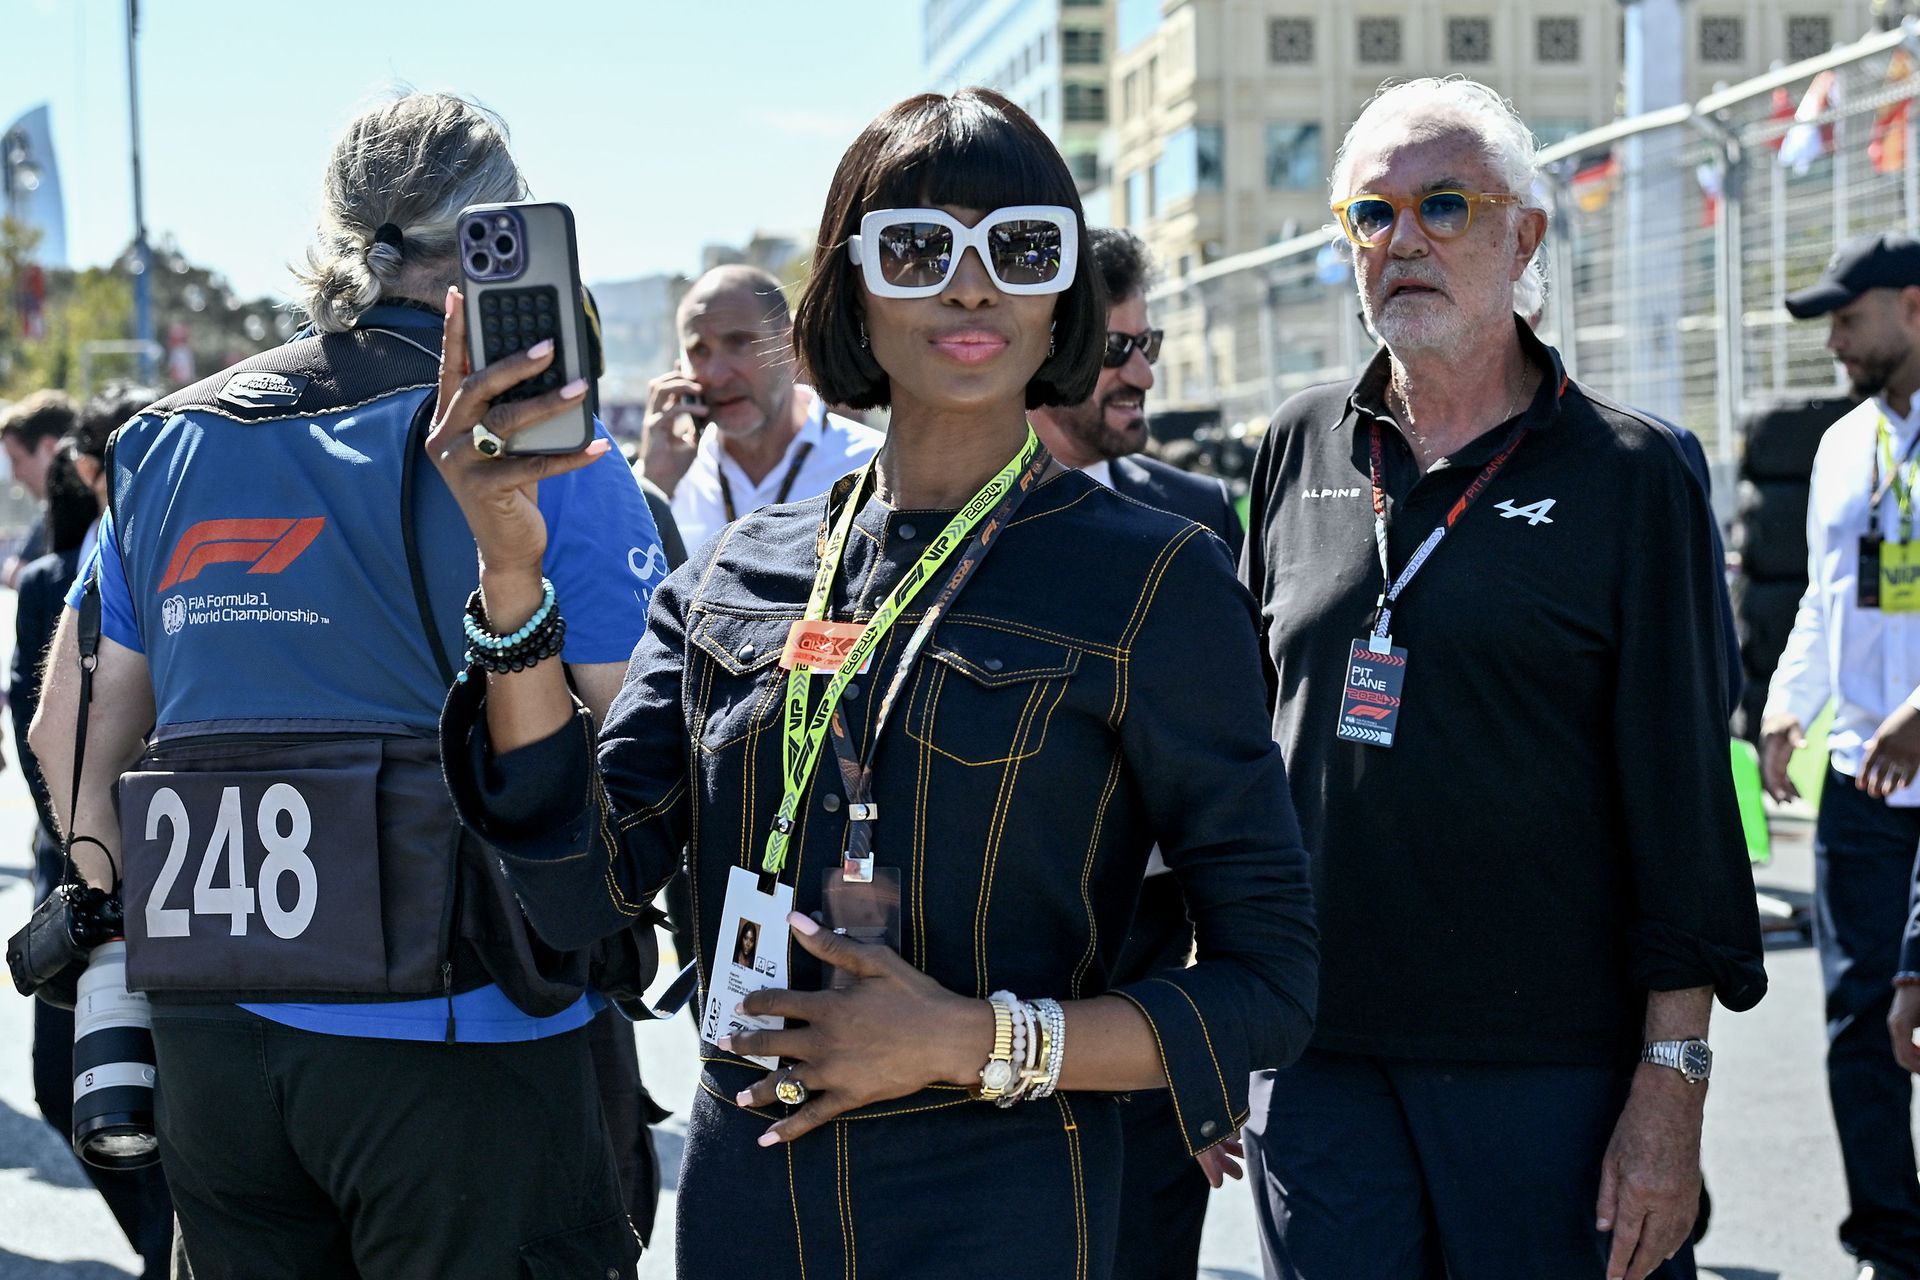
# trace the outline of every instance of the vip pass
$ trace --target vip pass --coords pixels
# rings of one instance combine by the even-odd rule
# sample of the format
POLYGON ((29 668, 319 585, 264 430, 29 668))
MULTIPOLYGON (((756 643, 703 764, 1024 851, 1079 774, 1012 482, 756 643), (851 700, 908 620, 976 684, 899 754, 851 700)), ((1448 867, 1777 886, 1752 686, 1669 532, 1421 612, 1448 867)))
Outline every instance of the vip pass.
MULTIPOLYGON (((543 578, 543 599, 539 608, 527 622, 511 633, 503 635, 491 633, 478 588, 469 598, 462 621, 467 641, 465 656, 467 664, 495 674, 518 672, 559 654, 564 646, 566 623, 555 607, 556 599, 553 583, 543 578)), ((467 673, 461 672, 457 679, 464 680, 467 673)))
POLYGON ((1051 1095, 1057 1087, 1063 1065, 1066 1039, 1064 1013, 1058 1002, 1050 999, 1024 1001, 1005 990, 993 993, 989 1000, 995 1023, 994 1043, 987 1062, 980 1072, 979 1098, 1006 1109, 1021 1100, 1038 1101, 1051 1095))
MULTIPOLYGON (((766 845, 762 866, 766 873, 777 874, 782 870, 799 806, 820 757, 833 712, 845 688, 868 661, 899 616, 1021 476, 1041 446, 1030 424, 1024 446, 952 519, 879 606, 868 625, 834 673, 810 718, 807 711, 810 671, 798 663, 787 675, 782 746, 784 793, 766 845)), ((808 622, 826 618, 829 594, 874 464, 870 462, 848 497, 822 553, 804 616, 808 622)))

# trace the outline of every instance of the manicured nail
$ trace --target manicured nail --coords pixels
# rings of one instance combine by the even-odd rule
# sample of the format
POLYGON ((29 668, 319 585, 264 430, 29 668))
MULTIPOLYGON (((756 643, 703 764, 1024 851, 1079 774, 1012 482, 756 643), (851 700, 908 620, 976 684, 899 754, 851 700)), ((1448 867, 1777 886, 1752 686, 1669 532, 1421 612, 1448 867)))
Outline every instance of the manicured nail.
POLYGON ((735 1102, 742 1107, 746 1107, 751 1105, 751 1089, 744 1089, 735 1095, 735 1102))
POLYGON ((527 349, 527 355, 534 359, 543 359, 552 353, 554 345, 552 338, 540 342, 527 349))
POLYGON ((584 452, 589 458, 598 458, 611 450, 613 446, 611 441, 603 437, 598 438, 589 445, 584 452))
POLYGON ((584 379, 575 379, 561 388, 560 394, 563 399, 576 399, 584 395, 589 383, 584 379))
POLYGON ((790 925, 804 935, 811 937, 820 931, 821 926, 809 916, 796 911, 789 914, 788 920, 790 925))
POLYGON ((1601 1231, 1605 1231, 1610 1230, 1612 1224, 1610 1220, 1603 1218, 1596 1220, 1596 1230, 1601 1231))
POLYGON ((715 1046, 721 1050, 727 1052, 733 1052, 733 1044, 732 1037, 730 1035, 720 1037, 714 1041, 715 1046))
POLYGON ((777 1144, 780 1140, 778 1135, 774 1130, 769 1130, 761 1135, 757 1140, 757 1145, 764 1148, 777 1144))
POLYGON ((455 314, 457 302, 459 295, 457 287, 450 285, 447 290, 444 305, 443 316, 450 317, 455 314))

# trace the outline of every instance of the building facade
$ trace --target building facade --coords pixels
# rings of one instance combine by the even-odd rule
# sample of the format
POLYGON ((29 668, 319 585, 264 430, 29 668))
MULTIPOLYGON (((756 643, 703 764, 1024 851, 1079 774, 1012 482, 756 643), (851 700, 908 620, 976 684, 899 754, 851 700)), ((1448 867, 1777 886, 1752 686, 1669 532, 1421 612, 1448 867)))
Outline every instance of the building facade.
POLYGON ((1084 195, 1101 187, 1102 155, 1110 121, 1113 0, 923 0, 923 80, 930 90, 942 93, 977 85, 995 89, 1024 108, 1058 145, 1084 195))

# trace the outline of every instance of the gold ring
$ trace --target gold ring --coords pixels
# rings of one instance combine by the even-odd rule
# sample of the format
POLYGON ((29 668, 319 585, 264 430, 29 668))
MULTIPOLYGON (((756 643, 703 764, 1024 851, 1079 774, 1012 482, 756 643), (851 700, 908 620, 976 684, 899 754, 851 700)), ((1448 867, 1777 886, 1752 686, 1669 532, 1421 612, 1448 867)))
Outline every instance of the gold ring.
POLYGON ((478 424, 472 430, 473 448, 487 458, 499 457, 504 451, 505 442, 483 424, 478 424))
POLYGON ((783 1068, 775 1084, 774 1093, 779 1102, 791 1106, 802 1105, 810 1095, 807 1086, 793 1077, 791 1067, 783 1068))

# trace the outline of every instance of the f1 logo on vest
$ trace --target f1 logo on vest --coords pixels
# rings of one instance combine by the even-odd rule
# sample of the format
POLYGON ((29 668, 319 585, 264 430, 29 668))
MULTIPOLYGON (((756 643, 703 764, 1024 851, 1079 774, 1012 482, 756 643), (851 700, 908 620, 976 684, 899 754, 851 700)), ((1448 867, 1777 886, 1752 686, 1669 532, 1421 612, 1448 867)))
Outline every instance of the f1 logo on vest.
POLYGON ((208 566, 225 563, 246 563, 248 574, 277 574, 292 564, 325 528, 325 517, 292 518, 217 519, 198 522, 186 531, 175 546, 165 574, 156 590, 159 594, 195 578, 208 566))

